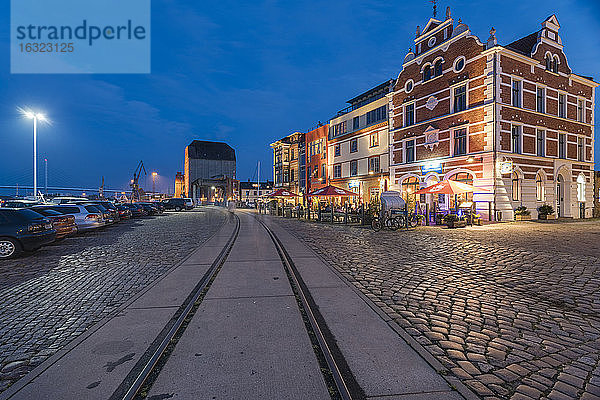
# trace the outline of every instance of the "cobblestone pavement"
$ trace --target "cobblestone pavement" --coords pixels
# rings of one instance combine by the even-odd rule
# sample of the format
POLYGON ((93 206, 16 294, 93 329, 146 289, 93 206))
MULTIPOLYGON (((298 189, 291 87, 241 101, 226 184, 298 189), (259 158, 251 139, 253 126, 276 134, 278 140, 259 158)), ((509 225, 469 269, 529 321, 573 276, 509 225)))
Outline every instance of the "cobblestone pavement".
POLYGON ((211 208, 180 213, 168 213, 152 218, 130 220, 106 228, 102 230, 72 237, 58 244, 45 247, 37 252, 18 259, 0 262, 0 392, 68 343, 98 321, 114 312, 133 295, 149 285, 218 230, 225 221, 225 213, 211 208))
POLYGON ((304 241, 359 288, 476 394, 487 399, 600 399, 600 221, 557 224, 521 223, 501 224, 455 230, 426 227, 411 231, 383 231, 376 233, 369 229, 277 219, 278 223, 304 241))

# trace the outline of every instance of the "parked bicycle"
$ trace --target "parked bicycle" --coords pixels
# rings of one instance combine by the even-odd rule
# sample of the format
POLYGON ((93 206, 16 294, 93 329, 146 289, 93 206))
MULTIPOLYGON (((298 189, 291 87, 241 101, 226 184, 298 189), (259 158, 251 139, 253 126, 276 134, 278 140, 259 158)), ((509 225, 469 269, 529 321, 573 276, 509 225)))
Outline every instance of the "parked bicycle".
POLYGON ((383 219, 377 216, 373 217, 371 224, 371 226, 374 231, 380 231, 384 227, 393 231, 397 230, 400 226, 396 217, 394 216, 388 216, 386 215, 383 219))

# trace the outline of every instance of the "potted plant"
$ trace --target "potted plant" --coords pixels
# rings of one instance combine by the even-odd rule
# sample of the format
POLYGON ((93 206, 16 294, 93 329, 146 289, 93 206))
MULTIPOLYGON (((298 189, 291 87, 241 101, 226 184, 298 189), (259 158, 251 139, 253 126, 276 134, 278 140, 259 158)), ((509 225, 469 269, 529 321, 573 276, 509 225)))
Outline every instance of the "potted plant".
POLYGON ((537 208, 538 214, 538 219, 543 220, 556 219, 555 215, 554 214, 554 210, 552 206, 545 204, 537 208))
POLYGON ((451 228, 466 227, 466 221, 464 220, 460 220, 460 219, 457 215, 453 214, 449 214, 444 217, 444 221, 448 228, 451 228))
POLYGON ((524 206, 520 206, 516 208, 514 212, 516 221, 531 220, 531 218, 530 211, 524 206))

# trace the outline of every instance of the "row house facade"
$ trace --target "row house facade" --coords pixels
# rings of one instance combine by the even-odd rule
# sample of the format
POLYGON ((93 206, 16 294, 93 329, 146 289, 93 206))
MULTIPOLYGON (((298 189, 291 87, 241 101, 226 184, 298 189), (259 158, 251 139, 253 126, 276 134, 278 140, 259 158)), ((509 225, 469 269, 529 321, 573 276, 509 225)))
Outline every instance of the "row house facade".
POLYGON ((304 158, 303 154, 305 137, 304 133, 299 132, 295 132, 275 142, 270 145, 273 151, 273 165, 274 189, 286 189, 294 193, 298 193, 301 191, 300 182, 300 165, 299 158, 304 158))
POLYGON ((390 163, 390 177, 392 188, 399 190, 410 203, 429 204, 443 209, 455 206, 453 197, 439 195, 415 196, 414 191, 444 179, 453 179, 471 184, 478 188, 468 199, 475 201, 478 212, 486 218, 512 220, 515 207, 527 206, 536 217, 538 205, 552 205, 560 217, 591 217, 593 212, 594 110, 594 89, 599 85, 589 78, 574 73, 569 66, 559 32, 560 25, 554 15, 542 22, 540 30, 505 46, 498 45, 493 27, 487 41, 481 42, 460 19, 456 24, 447 8, 445 20, 430 19, 421 32, 418 26, 413 50, 408 51, 389 97, 390 163))
POLYGON ((273 191, 273 182, 268 181, 262 182, 252 181, 248 180, 247 182, 242 181, 239 185, 239 194, 238 199, 243 203, 250 205, 255 205, 261 200, 261 196, 267 195, 273 191))
POLYGON ((348 101, 350 106, 338 112, 336 116, 330 120, 327 147, 327 159, 329 180, 332 185, 351 190, 360 195, 359 200, 366 202, 378 200, 381 192, 387 189, 389 174, 389 138, 388 121, 389 103, 388 96, 393 86, 393 80, 389 80, 348 101))
POLYGON ((309 131, 305 135, 306 169, 306 194, 328 185, 329 183, 327 167, 327 145, 328 141, 329 125, 325 124, 309 131))

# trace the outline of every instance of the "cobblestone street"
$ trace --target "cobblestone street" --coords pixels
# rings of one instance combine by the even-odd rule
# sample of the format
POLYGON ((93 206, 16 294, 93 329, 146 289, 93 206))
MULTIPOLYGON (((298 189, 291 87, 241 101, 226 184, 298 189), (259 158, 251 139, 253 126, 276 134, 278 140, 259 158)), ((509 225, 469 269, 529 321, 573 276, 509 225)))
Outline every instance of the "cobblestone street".
POLYGON ((598 221, 578 223, 548 224, 531 223, 503 224, 457 230, 423 227, 413 231, 375 232, 369 229, 302 222, 278 218, 277 222, 304 241, 351 281, 474 392, 486 399, 600 399, 600 393, 600 251, 598 245, 600 226, 598 221))
POLYGON ((126 221, 99 231, 76 236, 54 245, 46 247, 35 253, 13 260, 0 262, 0 392, 100 320, 112 313, 135 294, 154 281, 210 237, 225 222, 226 214, 222 211, 210 208, 179 213, 166 213, 160 216, 126 221))

